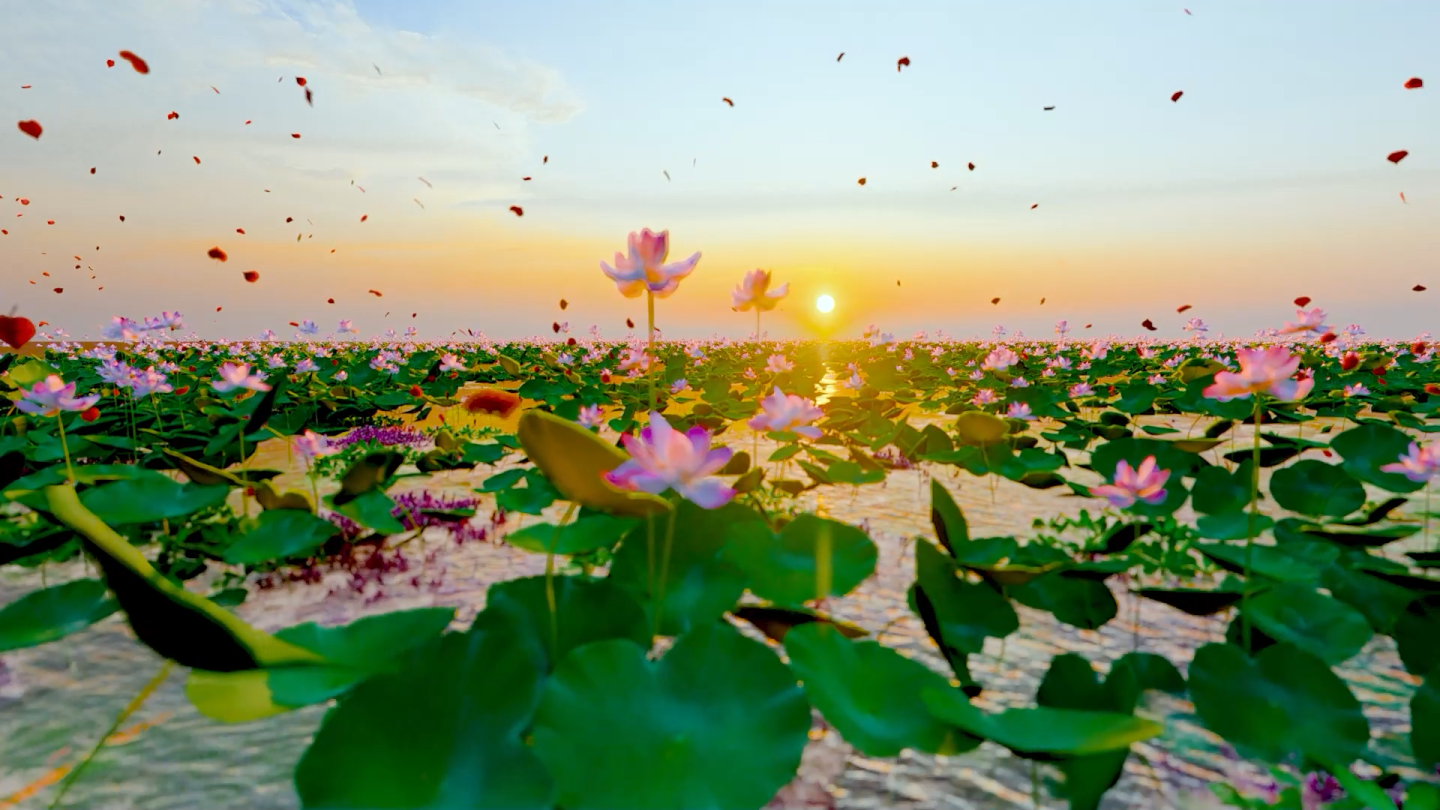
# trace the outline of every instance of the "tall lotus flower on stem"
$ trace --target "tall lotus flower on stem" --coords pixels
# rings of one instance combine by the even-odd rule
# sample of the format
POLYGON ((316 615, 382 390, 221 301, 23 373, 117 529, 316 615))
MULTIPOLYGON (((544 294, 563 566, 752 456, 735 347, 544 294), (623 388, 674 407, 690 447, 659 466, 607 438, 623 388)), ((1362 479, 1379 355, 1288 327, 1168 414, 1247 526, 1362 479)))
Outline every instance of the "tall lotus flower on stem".
POLYGON ((747 273, 740 284, 732 292, 732 309, 743 312, 754 307, 756 314, 756 326, 755 339, 758 344, 761 338, 761 312, 774 309, 788 293, 788 282, 771 289, 770 285, 772 280, 771 271, 760 269, 756 269, 747 273))
MULTIPOLYGON (((1202 390, 1205 396, 1223 401, 1254 396, 1250 505, 1244 567, 1247 585, 1242 601, 1242 636, 1246 650, 1250 648, 1251 635, 1248 606, 1250 574, 1252 570, 1253 548, 1258 511, 1261 424, 1264 412, 1262 396, 1268 394, 1282 401, 1302 400, 1313 387, 1315 381, 1311 377, 1293 378, 1299 368, 1300 359, 1283 346, 1273 346, 1263 349, 1237 350, 1240 372, 1216 372, 1213 384, 1202 390)), ((1310 313, 1301 312, 1312 324, 1309 328, 1317 327, 1325 315, 1318 308, 1310 313)))
POLYGON ((59 435, 65 459, 68 479, 73 483, 74 479, 73 468, 65 437, 63 416, 64 412, 85 412, 101 399, 99 395, 75 397, 76 383, 66 383, 57 375, 49 375, 46 379, 36 383, 30 390, 22 389, 21 398, 16 404, 17 408, 27 414, 56 418, 59 429, 59 435))
MULTIPOLYGON (((647 354, 654 356, 654 340, 655 328, 654 299, 667 297, 677 290, 680 282, 693 271, 701 256, 698 251, 683 261, 665 264, 668 253, 668 231, 656 233, 647 228, 628 234, 628 256, 616 252, 613 266, 601 261, 601 270, 615 282, 620 293, 628 298, 638 297, 642 292, 646 293, 648 322, 647 337, 647 354)), ((652 409, 656 404, 654 383, 647 373, 650 387, 649 398, 652 409)))

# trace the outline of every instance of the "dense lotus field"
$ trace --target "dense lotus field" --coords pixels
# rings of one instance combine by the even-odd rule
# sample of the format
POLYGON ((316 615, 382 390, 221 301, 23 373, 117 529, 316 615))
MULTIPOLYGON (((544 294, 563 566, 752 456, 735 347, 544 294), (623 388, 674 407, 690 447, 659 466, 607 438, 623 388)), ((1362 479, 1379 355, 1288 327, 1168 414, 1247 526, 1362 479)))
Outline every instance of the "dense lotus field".
POLYGON ((1426 435, 1440 430, 1440 374, 1429 343, 1385 343, 1308 328, 1304 312, 1297 334, 1244 341, 1057 340, 964 342, 879 335, 852 342, 605 341, 167 342, 161 327, 109 344, 38 344, 0 357, 7 418, 0 425, 0 573, 32 585, 0 608, 0 654, 81 637, 116 612, 165 665, 75 764, 7 801, 59 805, 163 678, 184 676, 186 699, 218 728, 325 705, 323 723, 293 767, 293 801, 306 808, 759 808, 785 789, 820 733, 838 734, 858 757, 889 758, 906 749, 947 756, 952 770, 991 748, 1028 763, 1024 798, 1038 806, 1100 807, 1144 745, 1168 731, 1155 700, 1188 701, 1199 723, 1251 766, 1252 779, 1214 782, 1214 801, 1237 807, 1440 808, 1440 588, 1427 487, 1440 462, 1426 435), (383 565, 395 581, 422 585, 418 551, 436 531, 529 552, 545 573, 499 581, 463 620, 451 606, 396 609, 373 588, 360 617, 335 626, 307 622, 266 633, 234 611, 274 589, 383 565), (1087 632, 1126 622, 1131 603, 1151 616, 1215 617, 1221 628, 1183 661, 1152 652, 1055 655, 1025 704, 997 707, 986 695, 1002 685, 974 663, 1038 616, 1087 632), (833 607, 877 575, 878 549, 864 521, 840 521, 831 507, 924 470, 929 531, 908 540, 901 594, 944 670, 885 644, 885 628, 840 619, 833 607), (1000 503, 1032 491, 1085 508, 1081 520, 1038 514, 1028 535, 978 536, 962 507, 961 490, 1000 503), (1399 658, 1407 691, 1381 728, 1340 670, 1371 650, 1399 658), (461 473, 475 476, 467 498, 426 490, 461 473))

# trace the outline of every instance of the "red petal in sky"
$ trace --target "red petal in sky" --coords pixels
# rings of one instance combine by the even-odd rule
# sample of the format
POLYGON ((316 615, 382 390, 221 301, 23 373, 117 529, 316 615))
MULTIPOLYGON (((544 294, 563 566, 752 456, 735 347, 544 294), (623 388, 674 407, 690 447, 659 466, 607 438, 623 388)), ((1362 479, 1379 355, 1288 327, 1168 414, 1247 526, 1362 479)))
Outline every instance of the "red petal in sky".
POLYGON ((1310 303, 1312 299, 1307 296, 1301 296, 1294 299, 1293 303, 1298 307, 1304 307, 1310 303))
POLYGON ((523 216, 524 212, 522 207, 517 205, 513 205, 508 208, 512 212, 517 216, 523 216))
POLYGON ((40 123, 34 120, 24 120, 17 123, 18 129, 25 134, 33 138, 38 140, 43 132, 43 128, 40 123))
POLYGON ((1156 331, 1157 327, 1152 323, 1151 319, 1144 319, 1141 324, 1144 329, 1151 331, 1156 331))
POLYGON ((368 213, 367 215, 363 215, 360 219, 361 222, 365 222, 368 218, 368 213))
POLYGON ((228 255, 224 250, 217 246, 208 250, 207 255, 211 258, 223 262, 228 261, 228 255))
POLYGON ((295 78, 296 84, 303 87, 307 85, 307 80, 303 77, 296 76, 295 78))
POLYGON ((383 294, 377 290, 371 289, 367 291, 377 297, 383 297, 383 294))
POLYGON ((990 303, 993 305, 998 305, 999 301, 1000 303, 1001 298, 997 297, 991 299, 990 303))
POLYGON ((1183 91, 1175 91, 1170 98, 1172 102, 1177 102, 1183 95, 1183 91))
POLYGON ((1037 208, 1038 208, 1038 203, 1034 204, 1031 205, 1030 209, 1033 210, 1037 208))
POLYGON ((1423 285, 1416 284, 1411 290, 1417 292, 1424 292, 1427 288, 1423 285))
POLYGON ((91 167, 89 171, 89 173, 93 175, 97 172, 95 167, 91 167))
POLYGON ((257 282, 260 276, 257 271, 250 270, 243 273, 244 280, 251 283, 257 282))
POLYGON ((242 228, 237 228, 236 231, 239 234, 243 235, 247 232, 242 228))
POLYGON ((128 61, 137 73, 148 74, 150 69, 146 61, 132 52, 127 50, 121 50, 118 55, 122 58, 128 61))
POLYGON ((113 68, 116 62, 112 59, 107 59, 106 62, 107 68, 113 68))
POLYGON ((192 156, 192 158, 197 165, 201 164, 201 159, 196 156, 192 156))
POLYGON ((172 111, 167 114, 167 120, 173 120, 179 118, 178 112, 172 111))
POLYGON ((1408 155, 1408 150, 1398 150, 1389 154, 1386 159, 1390 162, 1397 164, 1408 155))
POLYGON ((1187 304, 1181 306, 1177 308, 1176 313, 1182 313, 1192 308, 1192 305, 1187 304))
POLYGON ((301 135, 300 133, 292 133, 291 136, 294 139, 298 139, 302 136, 301 135))
POLYGON ((1405 89, 1418 89, 1423 88, 1424 84, 1422 79, 1418 77, 1412 77, 1405 82, 1404 85, 1405 89))
POLYGON ((568 301, 562 298, 559 302, 560 309, 563 310, 567 309, 568 305, 568 301))
POLYGON ((897 60, 897 72, 900 72, 901 68, 906 66, 910 66, 911 62, 908 56, 903 56, 897 60))
POLYGON ((63 287, 56 287, 53 291, 57 294, 62 294, 64 290, 63 291, 63 287))

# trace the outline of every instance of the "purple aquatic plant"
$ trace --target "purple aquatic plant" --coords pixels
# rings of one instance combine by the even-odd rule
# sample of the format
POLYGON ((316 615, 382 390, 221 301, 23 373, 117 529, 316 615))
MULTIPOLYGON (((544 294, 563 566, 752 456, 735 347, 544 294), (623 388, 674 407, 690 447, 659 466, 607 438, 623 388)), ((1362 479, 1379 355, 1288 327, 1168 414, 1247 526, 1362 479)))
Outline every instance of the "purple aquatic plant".
POLYGON ((345 435, 332 441, 329 446, 342 448, 353 444, 372 443, 388 446, 402 445, 410 447, 420 446, 429 443, 431 439, 413 428, 402 426, 385 426, 363 425, 355 428, 345 435))

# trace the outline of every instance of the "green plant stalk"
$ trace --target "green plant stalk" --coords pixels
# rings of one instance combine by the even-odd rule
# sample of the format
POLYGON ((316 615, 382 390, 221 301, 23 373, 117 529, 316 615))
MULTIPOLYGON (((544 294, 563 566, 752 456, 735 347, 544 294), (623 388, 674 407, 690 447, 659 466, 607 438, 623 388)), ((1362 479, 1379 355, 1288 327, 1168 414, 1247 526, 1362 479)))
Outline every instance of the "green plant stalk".
POLYGON ((761 340, 761 311, 757 304, 756 311, 756 325, 755 340, 758 346, 761 340))
POLYGON ((662 624, 668 567, 672 549, 677 508, 672 508, 669 512, 663 550, 655 610, 654 629, 654 635, 659 636, 662 624))
POLYGON ((653 411, 656 407, 657 403, 654 380, 654 370, 651 366, 655 363, 654 346, 655 316, 655 308, 654 293, 647 289, 647 312, 648 316, 647 341, 647 364, 646 375, 649 388, 649 409, 653 411))
POLYGON ((829 524, 823 526, 818 534, 816 548, 816 601, 822 601, 826 599, 832 590, 833 576, 832 539, 829 524))
POLYGON ((552 655, 558 647, 558 611, 554 585, 554 566, 555 548, 558 544, 558 540, 561 529, 569 520, 576 508, 576 503, 572 501, 560 521, 557 525, 547 552, 545 577, 547 605, 548 605, 552 655))
POLYGON ((1258 392, 1253 395, 1255 401, 1253 415, 1253 436, 1251 457, 1252 467, 1251 478, 1250 509, 1247 521, 1247 533, 1244 571, 1245 581, 1241 604, 1242 637, 1246 654, 1251 653, 1251 624, 1248 610, 1252 581, 1253 552, 1258 512, 1260 465, 1261 422, 1263 413, 1262 397, 1258 392))
POLYGON ((57 422, 59 429, 59 436, 66 465, 68 483, 75 484, 75 477, 71 457, 69 450, 64 427, 63 412, 56 414, 57 422))
POLYGON ((62 799, 106 743, 126 720, 143 705, 149 697, 168 677, 174 662, 166 659, 157 673, 125 707, 115 718, 113 722, 81 762, 72 770, 61 784, 55 796, 48 806, 51 810, 59 806, 62 799))

